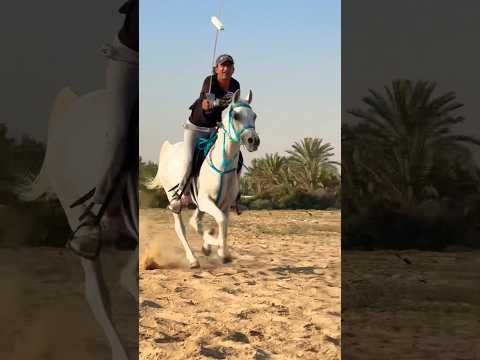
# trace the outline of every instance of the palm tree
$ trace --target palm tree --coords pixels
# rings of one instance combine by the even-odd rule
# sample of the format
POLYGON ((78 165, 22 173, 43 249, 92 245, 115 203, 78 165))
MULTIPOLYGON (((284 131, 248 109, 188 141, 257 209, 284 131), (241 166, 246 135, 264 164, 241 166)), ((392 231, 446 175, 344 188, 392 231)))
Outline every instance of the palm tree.
POLYGON ((280 187, 284 187, 288 178, 287 175, 288 171, 287 166, 287 160, 284 156, 280 156, 277 152, 272 154, 266 154, 264 158, 257 159, 253 159, 251 165, 248 169, 246 176, 251 182, 255 184, 256 190, 257 193, 277 191, 280 187))
POLYGON ((307 137, 298 142, 295 142, 292 146, 293 150, 287 150, 287 153, 291 156, 287 159, 298 187, 306 191, 316 191, 324 187, 324 181, 329 178, 337 174, 337 170, 334 165, 339 164, 329 159, 335 154, 331 151, 335 150, 330 143, 323 143, 323 139, 307 137))
POLYGON ((386 96, 370 89, 370 95, 361 100, 368 106, 367 110, 354 109, 347 111, 361 122, 354 126, 343 126, 342 131, 343 141, 344 177, 357 178, 357 180, 349 179, 351 187, 360 185, 364 191, 383 195, 384 199, 408 209, 420 202, 426 187, 435 187, 435 179, 432 174, 436 159, 441 158, 441 154, 464 151, 466 143, 480 145, 480 140, 469 136, 454 134, 452 130, 453 126, 464 121, 464 117, 451 115, 454 111, 462 107, 452 91, 436 97, 432 96, 436 86, 434 83, 419 81, 414 84, 407 80, 397 80, 392 82, 391 88, 385 87, 386 96))

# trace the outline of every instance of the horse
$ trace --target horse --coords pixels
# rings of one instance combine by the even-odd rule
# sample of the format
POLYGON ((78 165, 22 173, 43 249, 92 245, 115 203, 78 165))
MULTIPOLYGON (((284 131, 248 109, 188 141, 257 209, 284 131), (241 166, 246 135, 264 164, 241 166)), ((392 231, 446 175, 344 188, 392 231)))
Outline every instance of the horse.
MULTIPOLYGON (((33 201, 46 194, 58 199, 66 215, 70 227, 73 231, 79 226, 79 218, 85 209, 84 205, 72 207, 73 203, 97 184, 104 169, 102 153, 113 150, 108 148, 108 138, 114 130, 115 118, 118 114, 107 89, 94 91, 80 97, 67 87, 59 92, 55 98, 49 120, 46 152, 40 172, 33 181, 27 177, 22 185, 16 189, 17 195, 23 201, 33 201)), ((137 245, 120 277, 120 284, 138 301, 138 142, 134 142, 138 135, 138 104, 138 100, 130 116, 130 140, 127 147, 132 150, 125 162, 127 166, 122 170, 118 178, 118 185, 114 187, 100 223, 103 228, 108 227, 114 229, 122 226, 133 240, 137 240, 137 245)), ((108 340, 112 354, 112 360, 128 360, 127 350, 111 318, 109 293, 102 272, 100 255, 94 259, 80 258, 85 277, 85 297, 96 320, 102 328, 108 340)))
MULTIPOLYGON (((206 148, 206 156, 200 168, 199 173, 195 175, 190 183, 190 191, 193 202, 196 206, 196 210, 188 223, 203 237, 202 251, 206 256, 210 256, 212 246, 218 246, 217 253, 224 263, 231 262, 231 256, 227 244, 227 231, 230 208, 239 194, 239 177, 236 171, 237 170, 240 147, 242 145, 250 152, 257 151, 261 140, 255 129, 256 113, 252 110, 251 103, 253 95, 251 89, 246 100, 240 100, 240 90, 237 90, 233 96, 230 104, 222 113, 222 119, 218 129, 210 139, 210 144, 206 148), (210 232, 204 232, 201 222, 204 213, 211 215, 215 220, 218 226, 218 236, 214 237, 210 232)), ((174 194, 166 190, 174 187, 181 181, 181 169, 179 165, 181 158, 185 152, 183 141, 172 145, 168 140, 163 143, 160 150, 157 173, 146 185, 149 189, 162 188, 166 191, 169 202, 174 194)), ((185 229, 181 213, 173 213, 176 233, 184 248, 190 268, 199 268, 199 263, 186 238, 185 229)))

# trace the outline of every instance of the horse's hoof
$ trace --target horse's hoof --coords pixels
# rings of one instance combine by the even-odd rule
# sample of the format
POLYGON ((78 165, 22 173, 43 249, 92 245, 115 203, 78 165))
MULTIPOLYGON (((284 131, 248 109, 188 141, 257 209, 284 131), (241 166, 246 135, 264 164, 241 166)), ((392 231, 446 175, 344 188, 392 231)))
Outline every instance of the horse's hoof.
POLYGON ((202 251, 205 256, 210 256, 211 252, 211 248, 209 245, 208 248, 205 248, 203 245, 202 247, 202 251))
POLYGON ((199 264, 198 260, 193 261, 195 262, 190 263, 190 269, 195 269, 200 268, 200 264, 199 264))
POLYGON ((232 258, 231 256, 227 256, 223 258, 222 261, 224 264, 230 263, 232 262, 232 258))

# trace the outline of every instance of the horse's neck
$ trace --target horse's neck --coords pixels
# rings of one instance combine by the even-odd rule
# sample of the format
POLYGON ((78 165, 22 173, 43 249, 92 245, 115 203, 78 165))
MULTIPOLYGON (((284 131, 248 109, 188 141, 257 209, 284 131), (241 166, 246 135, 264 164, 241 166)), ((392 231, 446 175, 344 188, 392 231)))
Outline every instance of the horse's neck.
POLYGON ((229 169, 220 169, 223 170, 228 170, 233 167, 237 165, 238 159, 238 155, 240 148, 240 144, 235 142, 230 139, 228 135, 225 131, 225 124, 224 128, 219 129, 218 136, 213 149, 212 158, 214 165, 220 168, 223 160, 227 160, 231 162, 229 169))

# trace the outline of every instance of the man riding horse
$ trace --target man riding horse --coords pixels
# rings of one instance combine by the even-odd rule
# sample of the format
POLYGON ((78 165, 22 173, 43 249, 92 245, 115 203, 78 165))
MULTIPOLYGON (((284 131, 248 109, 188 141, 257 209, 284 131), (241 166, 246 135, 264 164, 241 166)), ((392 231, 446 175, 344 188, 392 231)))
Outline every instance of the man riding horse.
MULTIPOLYGON (((209 138, 212 133, 218 131, 217 126, 222 120, 222 113, 229 105, 235 92, 240 89, 240 83, 232 77, 234 70, 234 60, 230 55, 222 54, 216 60, 214 70, 215 74, 206 77, 203 83, 199 98, 189 107, 191 114, 189 118, 184 124, 184 142, 187 153, 182 168, 183 177, 178 186, 170 190, 175 192, 168 208, 175 213, 180 213, 182 207, 182 203, 181 199, 183 194, 187 195, 189 191, 188 186, 191 179, 195 148, 200 138, 209 138)), ((238 172, 240 172, 243 162, 241 153, 240 152, 238 172)))

